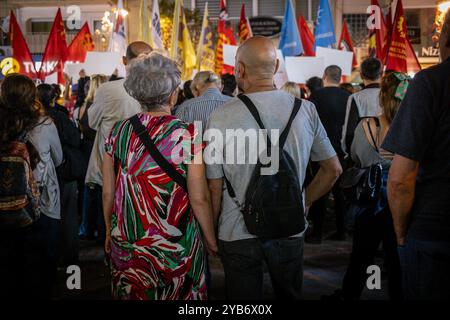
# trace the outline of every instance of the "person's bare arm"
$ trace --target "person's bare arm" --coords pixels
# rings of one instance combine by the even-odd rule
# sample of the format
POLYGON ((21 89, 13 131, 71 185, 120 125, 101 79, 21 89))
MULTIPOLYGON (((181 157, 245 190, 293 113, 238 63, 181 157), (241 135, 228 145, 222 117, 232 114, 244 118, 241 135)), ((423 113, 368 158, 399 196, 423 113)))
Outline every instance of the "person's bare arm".
POLYGON ((309 208, 312 204, 314 202, 319 199, 329 191, 342 173, 342 168, 339 161, 337 155, 327 160, 319 161, 320 169, 306 189, 306 208, 309 208))
POLYGON ((217 245, 214 228, 213 218, 213 214, 210 195, 206 179, 205 166, 203 161, 198 161, 198 157, 202 157, 202 153, 198 151, 193 162, 188 164, 187 177, 187 182, 189 198, 195 217, 199 224, 202 230, 206 246, 210 254, 216 255, 218 250, 217 245))
POLYGON ((387 190, 389 204, 393 219, 394 226, 397 238, 397 242, 400 246, 404 245, 411 211, 414 202, 416 179, 418 172, 419 163, 415 161, 399 155, 395 155, 389 172, 387 190))
POLYGON ((209 179, 208 181, 208 185, 211 196, 212 207, 213 211, 213 216, 214 224, 215 228, 217 228, 218 220, 220 214, 222 198, 223 182, 223 178, 218 178, 220 179, 209 179))
POLYGON ((115 177, 113 163, 113 159, 106 153, 103 160, 103 189, 102 193, 103 207, 104 216, 106 232, 105 247, 105 252, 109 254, 111 249, 111 222, 115 190, 115 177))

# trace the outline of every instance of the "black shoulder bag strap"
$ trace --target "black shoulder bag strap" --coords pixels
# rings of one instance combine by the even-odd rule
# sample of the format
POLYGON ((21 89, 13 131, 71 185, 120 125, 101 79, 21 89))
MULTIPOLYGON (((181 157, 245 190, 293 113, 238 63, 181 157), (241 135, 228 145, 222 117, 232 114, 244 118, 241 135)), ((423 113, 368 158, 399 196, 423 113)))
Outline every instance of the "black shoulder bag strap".
POLYGON ((139 138, 149 153, 161 169, 173 180, 179 185, 183 188, 186 193, 188 192, 186 178, 181 175, 168 161, 160 152, 150 137, 146 129, 142 124, 139 119, 137 115, 134 115, 130 120, 134 132, 139 138))
MULTIPOLYGON (((281 134, 279 140, 279 149, 281 153, 285 143, 293 121, 300 109, 302 104, 301 100, 296 98, 294 104, 293 110, 291 114, 287 124, 285 128, 281 134)), ((258 124, 261 129, 265 129, 264 125, 258 111, 256 107, 249 97, 243 94, 238 96, 238 97, 246 106, 258 124)), ((238 200, 237 200, 235 192, 230 182, 226 177, 224 172, 224 177, 228 192, 230 196, 237 205, 241 207, 238 200)), ((267 145, 272 145, 268 133, 267 135, 267 145)), ((268 148, 268 156, 270 156, 271 148, 268 148)))
POLYGON ((368 124, 368 128, 370 136, 374 145, 374 147, 377 153, 380 153, 379 148, 377 144, 376 140, 374 136, 371 128, 370 121, 370 119, 374 119, 376 124, 377 130, 378 137, 379 135, 380 127, 381 129, 380 123, 378 118, 374 117, 375 118, 368 118, 369 120, 367 123, 368 124))

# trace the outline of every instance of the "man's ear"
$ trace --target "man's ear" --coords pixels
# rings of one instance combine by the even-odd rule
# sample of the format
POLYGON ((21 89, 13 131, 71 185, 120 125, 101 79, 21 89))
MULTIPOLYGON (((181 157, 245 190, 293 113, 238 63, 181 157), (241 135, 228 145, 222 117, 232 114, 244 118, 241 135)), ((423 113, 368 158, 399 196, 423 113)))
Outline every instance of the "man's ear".
POLYGON ((276 65, 274 73, 274 76, 278 71, 280 66, 280 62, 278 58, 276 64, 276 65))
POLYGON ((123 64, 126 66, 128 62, 128 59, 124 56, 123 55, 122 60, 123 64))
POLYGON ((245 65, 242 63, 240 62, 238 63, 239 67, 237 76, 240 78, 243 78, 245 75, 246 70, 245 69, 245 65))

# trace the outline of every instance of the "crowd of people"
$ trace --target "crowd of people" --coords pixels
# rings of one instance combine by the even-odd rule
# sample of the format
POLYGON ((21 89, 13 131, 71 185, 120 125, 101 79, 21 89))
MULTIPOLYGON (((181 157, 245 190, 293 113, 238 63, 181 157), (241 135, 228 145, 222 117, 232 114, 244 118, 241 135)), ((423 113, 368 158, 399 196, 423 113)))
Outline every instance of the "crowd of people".
MULTIPOLYGON (((1 297, 9 299, 27 294, 30 298, 51 298, 58 267, 78 264, 79 239, 96 239, 104 244, 105 260, 111 271, 112 296, 117 299, 207 299, 211 280, 207 256, 220 256, 225 271, 226 295, 229 299, 262 299, 264 264, 268 268, 276 298, 299 299, 302 295, 304 242, 319 245, 323 239, 324 223, 330 210, 334 212, 336 228, 331 240, 353 239, 352 251, 341 289, 324 294, 324 299, 355 300, 360 298, 368 276, 367 271, 382 244, 387 273, 390 299, 449 299, 450 235, 450 163, 448 159, 450 147, 450 17, 448 13, 442 33, 440 46, 442 63, 416 74, 413 80, 403 73, 386 70, 378 59, 369 57, 362 62, 360 72, 363 83, 358 87, 342 82, 341 68, 333 65, 327 67, 322 78, 310 78, 304 87, 288 82, 279 91, 273 83, 279 65, 275 47, 270 39, 256 36, 245 41, 237 50, 235 74, 221 76, 209 71, 199 72, 182 86, 180 70, 176 62, 141 41, 130 43, 123 61, 127 68, 127 77, 80 74, 76 97, 65 104, 59 86, 35 83, 24 75, 11 74, 2 81, 0 96, 0 188, 0 273, 5 276, 1 297), (230 131, 248 132, 261 129, 281 130, 279 144, 284 174, 300 184, 302 224, 289 234, 279 231, 280 236, 264 237, 253 231, 247 203, 257 203, 248 195, 269 190, 277 204, 280 185, 255 185, 255 168, 263 169, 261 153, 274 147, 271 133, 263 140, 265 148, 256 152, 250 143, 235 144, 227 135, 230 131), (212 134, 228 137, 223 140, 211 138, 212 134)), ((258 212, 255 220, 270 219, 270 212, 258 212)), ((291 221, 276 221, 283 227, 291 221)))

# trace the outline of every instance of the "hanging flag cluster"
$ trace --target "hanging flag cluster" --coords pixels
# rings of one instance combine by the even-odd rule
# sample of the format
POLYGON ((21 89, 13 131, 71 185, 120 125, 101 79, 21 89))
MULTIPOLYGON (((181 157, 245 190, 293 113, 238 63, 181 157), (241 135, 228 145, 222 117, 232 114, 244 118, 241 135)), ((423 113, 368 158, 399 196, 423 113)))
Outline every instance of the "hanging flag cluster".
MULTIPOLYGON (((190 79, 195 69, 199 71, 212 70, 219 74, 233 73, 234 67, 224 65, 223 45, 236 45, 233 28, 228 20, 228 14, 225 0, 220 0, 221 9, 217 28, 218 36, 217 44, 213 44, 213 32, 208 9, 208 3, 206 2, 200 37, 196 52, 190 36, 183 7, 182 0, 176 0, 172 24, 172 34, 169 52, 171 57, 179 62, 182 67, 182 79, 186 80, 190 79)), ((65 28, 60 8, 58 9, 38 71, 15 16, 11 11, 9 33, 13 54, 13 72, 17 72, 42 81, 50 75, 57 73, 59 83, 63 83, 63 71, 65 62, 84 62, 88 51, 94 50, 94 44, 88 24, 84 24, 68 47, 66 41, 65 28)), ((279 48, 285 56, 315 56, 316 47, 335 47, 340 50, 354 51, 349 28, 347 22, 343 21, 341 35, 336 47, 336 38, 329 0, 320 0, 316 23, 313 32, 302 15, 296 17, 292 0, 285 0, 285 13, 281 30, 279 48)), ((386 16, 383 14, 378 0, 371 0, 371 4, 381 9, 375 11, 379 26, 369 31, 369 54, 378 58, 385 64, 387 70, 415 73, 421 68, 408 36, 402 1, 398 0, 394 18, 390 6, 386 16)), ((158 0, 152 1, 152 11, 149 15, 148 0, 140 0, 140 19, 139 34, 140 40, 146 41, 155 49, 165 50, 161 29, 161 20, 158 0)), ((127 36, 126 12, 123 7, 123 0, 118 0, 113 29, 109 45, 109 51, 117 52, 126 56, 127 36)), ((242 4, 238 32, 240 44, 252 36, 251 26, 245 12, 245 4, 242 4)), ((353 67, 356 67, 356 58, 354 54, 353 67)))

